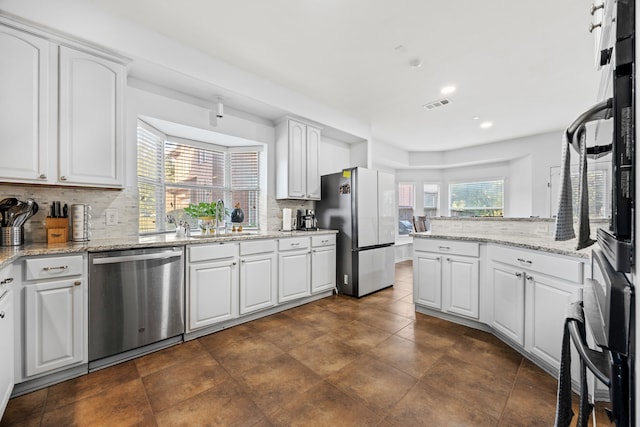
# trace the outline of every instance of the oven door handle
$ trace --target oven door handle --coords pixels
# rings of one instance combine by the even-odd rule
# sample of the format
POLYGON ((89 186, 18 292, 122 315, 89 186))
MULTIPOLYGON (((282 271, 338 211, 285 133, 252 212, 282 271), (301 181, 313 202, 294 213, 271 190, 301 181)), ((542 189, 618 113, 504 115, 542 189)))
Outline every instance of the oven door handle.
MULTIPOLYGON (((579 141, 579 133, 583 132, 586 123, 596 120, 605 120, 613 117, 613 99, 609 98, 592 106, 576 118, 566 129, 566 139, 578 153, 580 152, 579 141), (574 137, 577 131, 577 137, 574 137)), ((587 152, 588 158, 597 159, 611 152, 612 148, 612 143, 605 145, 588 147, 587 152)))
POLYGON ((585 363, 590 371, 605 385, 609 388, 611 383, 610 378, 610 372, 609 351, 605 349, 601 352, 590 349, 585 342, 578 328, 579 321, 575 319, 568 319, 569 332, 572 340, 581 358, 585 363))

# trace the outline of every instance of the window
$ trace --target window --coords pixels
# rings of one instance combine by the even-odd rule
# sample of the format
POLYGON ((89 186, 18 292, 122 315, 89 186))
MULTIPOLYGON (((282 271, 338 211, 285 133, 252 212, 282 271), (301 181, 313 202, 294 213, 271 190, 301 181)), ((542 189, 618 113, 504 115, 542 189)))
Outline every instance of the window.
POLYGON ((413 220, 415 196, 415 185, 413 184, 400 183, 398 186, 398 198, 399 214, 398 212, 399 224, 398 233, 401 235, 409 235, 413 230, 413 220))
POLYGON ((424 215, 428 217, 434 217, 438 215, 439 197, 439 184, 424 184, 423 188, 424 196, 423 206, 424 208, 424 215))
POLYGON ((168 231, 174 229, 176 222, 187 220, 192 227, 196 227, 197 220, 186 215, 183 209, 192 203, 210 202, 221 199, 230 212, 238 203, 245 215, 245 220, 241 225, 251 228, 258 228, 259 170, 259 153, 256 147, 247 147, 248 150, 237 151, 224 147, 218 147, 210 144, 167 137, 143 122, 138 123, 138 182, 140 202, 139 231, 143 233, 168 231))
POLYGON ((450 208, 451 216, 465 217, 484 216, 503 216, 504 210, 504 180, 495 180, 493 181, 485 181, 450 184, 449 188, 450 192, 450 208))

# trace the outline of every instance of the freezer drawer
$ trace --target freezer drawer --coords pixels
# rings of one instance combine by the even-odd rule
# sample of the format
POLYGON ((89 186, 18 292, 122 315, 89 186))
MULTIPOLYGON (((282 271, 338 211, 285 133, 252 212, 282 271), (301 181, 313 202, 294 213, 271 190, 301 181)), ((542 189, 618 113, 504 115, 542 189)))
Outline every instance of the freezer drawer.
POLYGON ((357 272, 357 296, 360 297, 393 285, 395 273, 395 259, 393 246, 382 247, 354 252, 354 256, 357 256, 357 263, 358 267, 357 272))

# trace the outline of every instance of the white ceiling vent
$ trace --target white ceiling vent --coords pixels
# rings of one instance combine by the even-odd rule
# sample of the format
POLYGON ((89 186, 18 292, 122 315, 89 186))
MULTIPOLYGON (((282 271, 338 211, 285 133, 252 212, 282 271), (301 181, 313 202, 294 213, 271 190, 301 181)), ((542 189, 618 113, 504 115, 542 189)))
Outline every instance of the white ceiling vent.
POLYGON ((452 100, 448 98, 444 98, 437 100, 423 105, 424 108, 430 110, 448 105, 448 104, 452 103, 452 100))

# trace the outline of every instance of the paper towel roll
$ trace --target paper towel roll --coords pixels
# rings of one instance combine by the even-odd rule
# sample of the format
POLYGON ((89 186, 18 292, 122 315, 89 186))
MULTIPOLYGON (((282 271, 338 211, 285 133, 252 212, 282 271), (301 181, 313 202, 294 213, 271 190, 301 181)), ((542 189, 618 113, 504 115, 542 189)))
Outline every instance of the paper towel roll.
POLYGON ((282 230, 285 231, 291 231, 292 221, 291 219, 292 211, 290 208, 284 208, 283 211, 283 219, 282 230))

